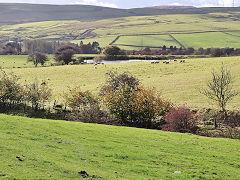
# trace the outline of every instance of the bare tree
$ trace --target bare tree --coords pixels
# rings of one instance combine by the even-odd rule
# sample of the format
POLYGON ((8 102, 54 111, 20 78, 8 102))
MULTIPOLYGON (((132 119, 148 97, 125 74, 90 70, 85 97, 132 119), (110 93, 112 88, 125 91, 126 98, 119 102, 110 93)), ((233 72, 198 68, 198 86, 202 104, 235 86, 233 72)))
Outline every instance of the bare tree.
POLYGON ((238 95, 238 92, 233 90, 233 78, 229 69, 228 69, 222 64, 220 71, 217 72, 213 70, 212 73, 212 78, 208 81, 207 86, 207 88, 200 91, 203 94, 210 99, 216 102, 221 109, 225 116, 225 118, 227 117, 227 113, 226 109, 227 103, 233 99, 234 97, 238 95))

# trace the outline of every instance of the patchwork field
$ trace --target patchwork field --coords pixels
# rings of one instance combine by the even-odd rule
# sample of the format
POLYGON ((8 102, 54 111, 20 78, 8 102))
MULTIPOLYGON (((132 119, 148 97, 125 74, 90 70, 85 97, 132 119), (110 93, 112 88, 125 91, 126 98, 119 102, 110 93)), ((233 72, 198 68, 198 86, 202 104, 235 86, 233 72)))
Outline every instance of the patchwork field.
POLYGON ((186 134, 172 133, 154 130, 150 130, 133 128, 80 123, 26 118, 9 116, 0 114, 0 177, 4 179, 82 179, 80 171, 85 171, 90 179, 164 179, 239 179, 240 154, 239 151, 240 145, 239 140, 209 138, 186 134), (180 171, 180 174, 173 172, 180 171))
MULTIPOLYGON (((64 21, 51 21, 35 22, 0 26, 0 36, 2 40, 9 40, 9 38, 14 40, 25 39, 41 39, 67 41, 78 43, 82 41, 85 43, 96 41, 98 41, 102 47, 111 44, 118 36, 122 36, 114 43, 118 44, 142 46, 162 46, 164 43, 169 46, 179 45, 173 39, 169 39, 167 35, 169 33, 175 37, 180 43, 187 47, 192 47, 197 48, 201 47, 205 48, 214 47, 230 47, 239 48, 239 37, 237 37, 240 31, 239 13, 230 10, 227 12, 222 12, 216 13, 192 14, 181 14, 146 16, 134 16, 101 20, 89 21, 80 21, 76 20, 64 21), (153 37, 152 34, 159 34, 153 37), (223 32, 229 33, 227 34, 221 32, 223 32)), ((136 47, 122 46, 123 48, 131 50, 140 48, 136 47)))
MULTIPOLYGON (((240 62, 240 57, 229 57, 227 58, 218 58, 198 59, 186 60, 186 63, 172 62, 168 65, 160 63, 161 64, 152 64, 148 62, 125 63, 119 64, 98 65, 96 70, 93 65, 78 65, 66 66, 48 67, 12 69, 6 70, 13 72, 21 77, 25 80, 31 82, 37 78, 40 80, 46 80, 50 78, 49 84, 54 93, 54 98, 62 100, 61 99, 63 92, 67 92, 68 87, 74 87, 79 86, 83 90, 89 90, 98 93, 102 84, 106 81, 106 73, 110 71, 126 72, 130 72, 141 80, 144 86, 149 87, 155 87, 162 92, 163 96, 178 104, 186 104, 191 107, 206 107, 213 104, 208 101, 204 96, 199 93, 199 89, 205 87, 207 81, 211 76, 211 72, 213 68, 218 69, 223 63, 230 68, 232 73, 235 78, 234 84, 234 88, 239 91, 240 75, 239 76, 240 62)), ((240 105, 239 99, 240 95, 230 103, 229 108, 234 109, 239 109, 240 105)))

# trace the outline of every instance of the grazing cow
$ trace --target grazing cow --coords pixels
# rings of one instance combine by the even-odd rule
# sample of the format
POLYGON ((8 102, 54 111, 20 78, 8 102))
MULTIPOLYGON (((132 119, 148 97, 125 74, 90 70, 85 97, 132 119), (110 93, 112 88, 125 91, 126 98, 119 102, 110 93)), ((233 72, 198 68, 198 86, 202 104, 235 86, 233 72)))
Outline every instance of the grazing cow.
POLYGON ((174 58, 174 62, 177 62, 176 58, 175 60, 174 58))
POLYGON ((165 64, 170 64, 170 62, 165 62, 165 64))

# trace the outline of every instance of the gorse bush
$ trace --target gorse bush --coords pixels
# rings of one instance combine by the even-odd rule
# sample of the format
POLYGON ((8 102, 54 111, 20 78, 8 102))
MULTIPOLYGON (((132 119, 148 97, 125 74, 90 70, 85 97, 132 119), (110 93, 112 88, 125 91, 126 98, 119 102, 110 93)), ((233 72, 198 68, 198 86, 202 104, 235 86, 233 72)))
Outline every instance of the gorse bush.
POLYGON ((144 89, 140 84, 139 80, 133 76, 127 73, 119 74, 112 72, 108 74, 109 78, 106 84, 102 87, 100 95, 102 97, 102 101, 105 106, 119 119, 122 124, 132 126, 148 128, 153 128, 153 123, 154 119, 165 114, 171 107, 171 103, 163 99, 159 93, 154 89, 144 89))
POLYGON ((175 132, 188 133, 196 133, 198 129, 197 122, 198 119, 196 114, 194 113, 189 109, 185 107, 181 107, 177 108, 173 108, 168 112, 164 118, 166 122, 167 123, 163 126, 163 130, 175 132))

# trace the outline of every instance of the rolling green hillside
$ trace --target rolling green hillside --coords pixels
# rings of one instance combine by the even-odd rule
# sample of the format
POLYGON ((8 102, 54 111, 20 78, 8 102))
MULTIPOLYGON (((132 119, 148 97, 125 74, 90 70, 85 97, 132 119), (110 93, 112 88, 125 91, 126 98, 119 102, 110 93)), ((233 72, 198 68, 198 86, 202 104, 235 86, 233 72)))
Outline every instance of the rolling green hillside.
MULTIPOLYGON (((72 20, 60 20, 54 19, 46 21, 36 22, 20 23, 12 25, 4 25, 0 26, 0 40, 3 41, 13 40, 36 39, 56 40, 65 41, 70 41, 76 43, 80 43, 81 40, 85 43, 96 41, 98 41, 102 47, 110 44, 117 45, 125 49, 133 50, 134 49, 141 49, 147 46, 152 47, 161 47, 164 45, 171 46, 186 47, 200 48, 198 47, 209 48, 214 48, 229 47, 240 48, 239 39, 240 41, 240 23, 239 19, 240 15, 239 11, 234 11, 239 8, 221 8, 211 9, 193 8, 199 11, 191 14, 186 13, 180 14, 168 14, 149 16, 140 16, 143 14, 127 15, 125 15, 130 17, 107 18, 105 17, 98 20, 86 20, 84 21, 80 18, 69 18, 72 20)), ((110 9, 112 10, 122 11, 118 9, 110 9)), ((157 9, 161 12, 165 10, 157 9)), ((145 9, 152 9, 150 8, 145 8, 143 12, 144 13, 145 9)), ((183 12, 188 10, 190 9, 184 9, 183 12)), ((75 6, 77 7, 81 8, 83 6, 75 6)), ((123 10, 127 12, 131 10, 123 10)), ((66 18, 69 16, 61 16, 66 18)), ((140 11, 135 9, 134 9, 134 11, 140 11)))
POLYGON ((107 179, 111 180, 116 179, 190 179, 239 179, 240 155, 239 149, 240 145, 239 140, 209 138, 186 134, 172 133, 160 131, 123 127, 119 127, 71 122, 36 119, 9 116, 0 114, 0 178, 7 179, 80 179, 83 177, 78 172, 85 171, 89 174, 88 179, 107 179))

